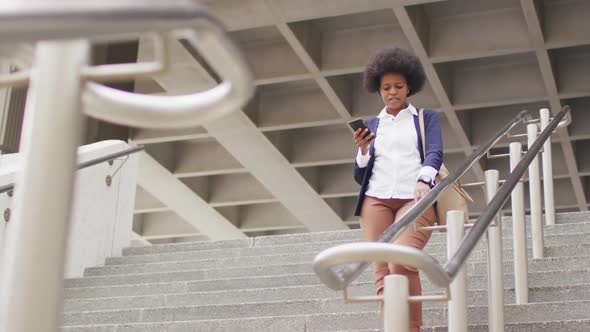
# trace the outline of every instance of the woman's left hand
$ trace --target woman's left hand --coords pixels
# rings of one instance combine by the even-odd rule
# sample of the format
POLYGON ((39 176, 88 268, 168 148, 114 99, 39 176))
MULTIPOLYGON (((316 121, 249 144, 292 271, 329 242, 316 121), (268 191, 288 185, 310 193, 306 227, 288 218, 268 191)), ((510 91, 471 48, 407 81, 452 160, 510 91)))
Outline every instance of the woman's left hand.
POLYGON ((415 195, 414 199, 417 201, 423 198, 431 190, 429 185, 426 184, 422 182, 417 182, 414 197, 415 195))

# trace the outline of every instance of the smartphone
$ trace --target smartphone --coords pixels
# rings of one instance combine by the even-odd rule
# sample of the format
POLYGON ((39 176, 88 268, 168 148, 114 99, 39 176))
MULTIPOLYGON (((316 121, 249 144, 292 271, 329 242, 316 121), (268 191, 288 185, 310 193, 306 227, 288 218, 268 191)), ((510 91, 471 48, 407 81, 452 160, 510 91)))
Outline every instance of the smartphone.
MULTIPOLYGON (((356 119, 352 121, 351 121, 348 123, 351 128, 356 132, 356 130, 360 129, 364 129, 367 128, 365 124, 362 119, 356 119)), ((363 138, 371 134, 371 132, 369 129, 363 138)))

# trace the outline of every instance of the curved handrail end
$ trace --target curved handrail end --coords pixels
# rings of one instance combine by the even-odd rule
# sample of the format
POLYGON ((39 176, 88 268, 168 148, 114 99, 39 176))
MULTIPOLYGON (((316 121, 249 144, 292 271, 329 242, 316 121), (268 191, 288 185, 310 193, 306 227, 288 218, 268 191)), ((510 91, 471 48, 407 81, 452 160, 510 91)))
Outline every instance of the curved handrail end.
POLYGON ((335 246, 327 249, 321 252, 315 257, 313 265, 314 270, 322 282, 331 289, 338 290, 342 290, 348 286, 343 277, 339 276, 332 268, 336 266, 352 263, 361 262, 388 262, 410 266, 423 271, 432 283, 442 288, 448 288, 450 284, 450 278, 436 259, 424 252, 418 249, 406 246, 395 244, 375 242, 358 242, 335 246))

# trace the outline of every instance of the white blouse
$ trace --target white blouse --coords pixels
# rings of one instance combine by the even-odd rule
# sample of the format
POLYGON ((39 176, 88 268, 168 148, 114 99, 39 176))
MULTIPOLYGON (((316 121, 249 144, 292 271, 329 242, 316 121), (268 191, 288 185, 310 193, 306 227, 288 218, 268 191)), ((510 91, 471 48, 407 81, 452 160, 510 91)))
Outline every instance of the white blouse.
MULTIPOLYGON (((400 111, 397 116, 390 115, 385 108, 378 114, 379 121, 376 138, 374 143, 375 159, 373 168, 366 195, 383 199, 395 198, 400 199, 410 199, 414 198, 417 179, 424 175, 432 179, 436 176, 437 170, 429 166, 422 166, 418 144, 418 138, 414 121, 414 116, 419 114, 413 105, 409 104, 407 108, 400 111)), ((356 159, 357 165, 361 168, 367 167, 371 154, 362 155, 359 147, 356 159)))

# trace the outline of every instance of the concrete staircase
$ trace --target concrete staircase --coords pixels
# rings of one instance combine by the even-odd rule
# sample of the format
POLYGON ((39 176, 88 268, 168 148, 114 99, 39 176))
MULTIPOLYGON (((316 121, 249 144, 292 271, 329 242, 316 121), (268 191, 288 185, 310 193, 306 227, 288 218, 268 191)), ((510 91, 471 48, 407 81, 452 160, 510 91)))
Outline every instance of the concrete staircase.
MULTIPOLYGON (((339 292, 331 291, 321 284, 311 269, 311 260, 321 250, 339 244, 360 240, 360 230, 251 238, 240 240, 164 245, 125 249, 123 257, 108 258, 104 267, 87 268, 84 278, 66 280, 64 318, 64 332, 194 331, 380 331, 376 303, 344 304, 339 292)), ((509 217, 503 220, 505 273, 506 331, 590 331, 590 213, 566 213, 557 215, 557 225, 545 227, 546 258, 529 262, 530 305, 514 305, 511 240, 512 226, 509 217)), ((487 284, 484 243, 480 244, 467 263, 469 291, 468 295, 470 331, 487 331, 487 284)), ((427 303, 424 307, 425 331, 446 331, 446 308, 444 303, 427 303)), ((371 271, 367 270, 354 284, 350 293, 357 295, 374 295, 371 271)), ((426 250, 441 261, 445 260, 444 234, 435 232, 426 250)), ((425 293, 437 291, 429 281, 422 279, 425 293)))

